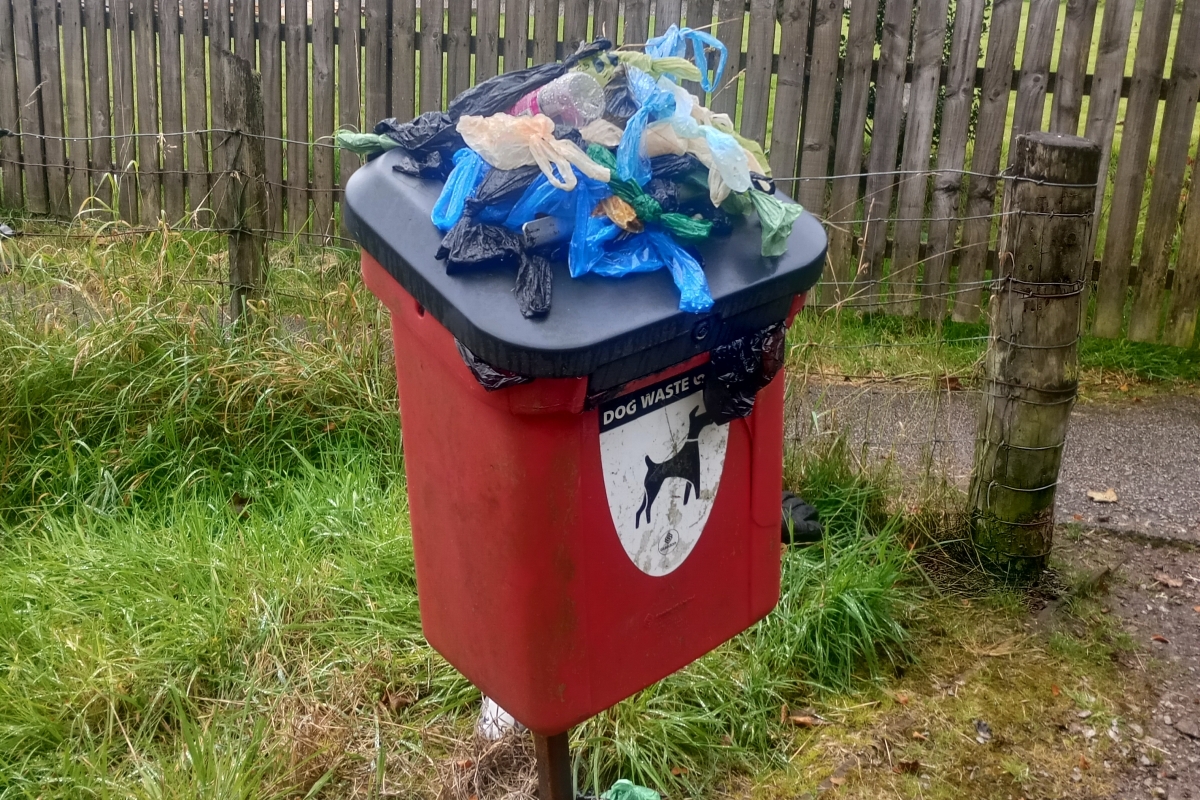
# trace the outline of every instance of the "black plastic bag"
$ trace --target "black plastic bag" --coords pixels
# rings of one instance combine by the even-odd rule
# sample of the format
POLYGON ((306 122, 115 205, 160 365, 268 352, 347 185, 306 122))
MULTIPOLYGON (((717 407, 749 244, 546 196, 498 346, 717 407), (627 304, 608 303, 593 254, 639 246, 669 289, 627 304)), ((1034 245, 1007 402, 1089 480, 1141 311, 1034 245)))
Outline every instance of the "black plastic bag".
POLYGON ((657 201, 661 207, 663 212, 679 212, 678 185, 672 181, 661 178, 652 178, 644 188, 645 193, 657 201))
POLYGON ((757 393, 768 385, 782 367, 785 353, 786 326, 780 322, 712 350, 704 388, 704 402, 709 416, 718 424, 724 424, 734 419, 748 416, 752 411, 757 393))
POLYGON ((373 131, 377 134, 386 136, 413 154, 420 154, 434 149, 450 155, 466 145, 457 130, 456 123, 447 114, 436 111, 429 111, 408 122, 400 123, 394 118, 385 119, 378 123, 373 131))
POLYGON ((600 37, 559 63, 544 64, 495 76, 464 91, 450 102, 447 114, 456 123, 460 117, 468 115, 485 116, 507 111, 523 97, 564 74, 577 62, 612 48, 611 41, 600 37))
POLYGON ((776 186, 774 180, 767 176, 753 172, 752 171, 750 174, 753 187, 754 188, 768 195, 773 195, 776 190, 776 186))
POLYGON ((693 175, 702 175, 706 185, 708 169, 692 154, 666 154, 650 158, 651 173, 655 178, 672 179, 678 181, 693 175))
POLYGON ((394 171, 418 177, 434 179, 445 181, 453 168, 453 161, 443 157, 439 151, 433 150, 418 157, 404 148, 393 148, 395 162, 393 166, 394 171))
POLYGON ((789 491, 782 491, 782 512, 781 539, 783 544, 812 544, 822 540, 823 530, 817 509, 789 491))
POLYGON ((518 375, 507 370, 494 367, 481 360, 456 338, 455 342, 461 358, 483 388, 488 391, 494 391, 509 386, 532 382, 532 378, 518 375))
POLYGON ((542 173, 537 164, 523 166, 510 170, 491 169, 476 189, 474 196, 467 200, 465 207, 467 214, 476 213, 485 208, 496 205, 502 206, 515 202, 524 192, 542 173))
POLYGON ((579 130, 572 126, 564 123, 559 123, 555 125, 553 133, 555 140, 569 140, 582 150, 586 150, 587 144, 579 130))
POLYGON ((522 249, 520 235, 500 226, 478 223, 464 216, 444 237, 435 257, 440 260, 445 260, 448 274, 495 267, 517 267, 522 259, 522 249))
POLYGON ((623 129, 629 119, 640 107, 629 87, 627 73, 624 67, 618 67, 609 82, 605 87, 605 107, 603 118, 623 129))
POLYGON ((545 315, 550 310, 552 290, 552 270, 550 261, 542 256, 534 254, 524 254, 516 277, 515 292, 522 315, 527 318, 545 315))

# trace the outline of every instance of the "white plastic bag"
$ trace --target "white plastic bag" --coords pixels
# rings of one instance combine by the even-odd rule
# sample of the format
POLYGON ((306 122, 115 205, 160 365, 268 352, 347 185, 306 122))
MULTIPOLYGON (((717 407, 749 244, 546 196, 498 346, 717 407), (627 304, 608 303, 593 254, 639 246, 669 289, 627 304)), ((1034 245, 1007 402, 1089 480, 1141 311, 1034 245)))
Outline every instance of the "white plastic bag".
POLYGON ((578 183, 571 166, 578 168, 582 174, 602 182, 608 182, 611 176, 609 170, 595 163, 572 141, 554 139, 554 121, 543 114, 517 117, 500 113, 489 117, 463 116, 458 123, 458 130, 466 144, 495 169, 509 170, 536 163, 553 186, 571 192, 578 183))

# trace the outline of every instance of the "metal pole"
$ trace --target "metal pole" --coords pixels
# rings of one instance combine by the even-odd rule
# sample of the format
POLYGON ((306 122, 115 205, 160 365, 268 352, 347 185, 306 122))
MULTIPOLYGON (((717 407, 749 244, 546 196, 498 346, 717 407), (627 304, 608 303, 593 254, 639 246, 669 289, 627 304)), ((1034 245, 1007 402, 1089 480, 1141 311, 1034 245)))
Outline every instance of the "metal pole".
POLYGON ((573 783, 570 766, 569 731, 547 737, 533 734, 538 773, 538 797, 542 800, 575 800, 573 783))

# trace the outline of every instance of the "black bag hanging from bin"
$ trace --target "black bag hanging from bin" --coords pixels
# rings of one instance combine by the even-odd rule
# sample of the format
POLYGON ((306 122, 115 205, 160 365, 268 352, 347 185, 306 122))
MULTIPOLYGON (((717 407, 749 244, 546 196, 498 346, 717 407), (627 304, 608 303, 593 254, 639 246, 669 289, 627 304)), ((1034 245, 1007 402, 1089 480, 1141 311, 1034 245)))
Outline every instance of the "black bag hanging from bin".
POLYGON ((406 149, 397 147, 391 151, 397 154, 394 158, 393 171, 423 178, 436 179, 444 182, 448 177, 453 167, 452 160, 444 159, 439 151, 431 151, 423 156, 415 156, 406 149))
POLYGON ((484 81, 460 93, 448 106, 448 115, 455 123, 463 116, 487 116, 508 111, 522 98, 564 74, 579 61, 612 48, 612 42, 603 38, 598 38, 561 62, 540 65, 499 75, 484 81))
POLYGON ((519 234, 499 226, 474 222, 470 217, 463 217, 444 237, 435 257, 446 262, 446 271, 450 274, 471 270, 498 267, 517 267, 522 257, 522 248, 519 234))
POLYGON ((782 367, 785 354, 786 326, 781 322, 713 349, 710 354, 710 363, 704 386, 704 402, 709 416, 719 425, 735 419, 746 417, 752 412, 757 393, 768 385, 782 367))
POLYGON ((479 384, 487 391, 493 391, 510 386, 532 382, 533 378, 519 375, 509 371, 491 366, 478 357, 457 339, 454 340, 460 356, 479 384))
POLYGON ((401 123, 394 118, 382 120, 373 128, 376 134, 388 137, 411 153, 418 154, 431 150, 452 154, 466 145, 457 129, 456 124, 446 113, 430 110, 410 121, 401 123))

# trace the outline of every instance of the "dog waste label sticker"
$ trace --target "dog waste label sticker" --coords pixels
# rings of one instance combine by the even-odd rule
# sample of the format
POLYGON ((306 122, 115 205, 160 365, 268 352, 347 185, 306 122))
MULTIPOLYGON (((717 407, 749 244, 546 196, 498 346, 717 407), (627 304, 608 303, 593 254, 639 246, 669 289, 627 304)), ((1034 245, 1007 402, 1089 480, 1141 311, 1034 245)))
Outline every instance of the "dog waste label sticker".
POLYGON ((699 368, 626 394, 599 406, 601 456, 608 502, 614 525, 625 551, 639 569, 652 576, 668 575, 687 559, 702 534, 718 490, 723 468, 728 438, 728 425, 717 425, 708 418, 702 397, 705 368, 699 368))

